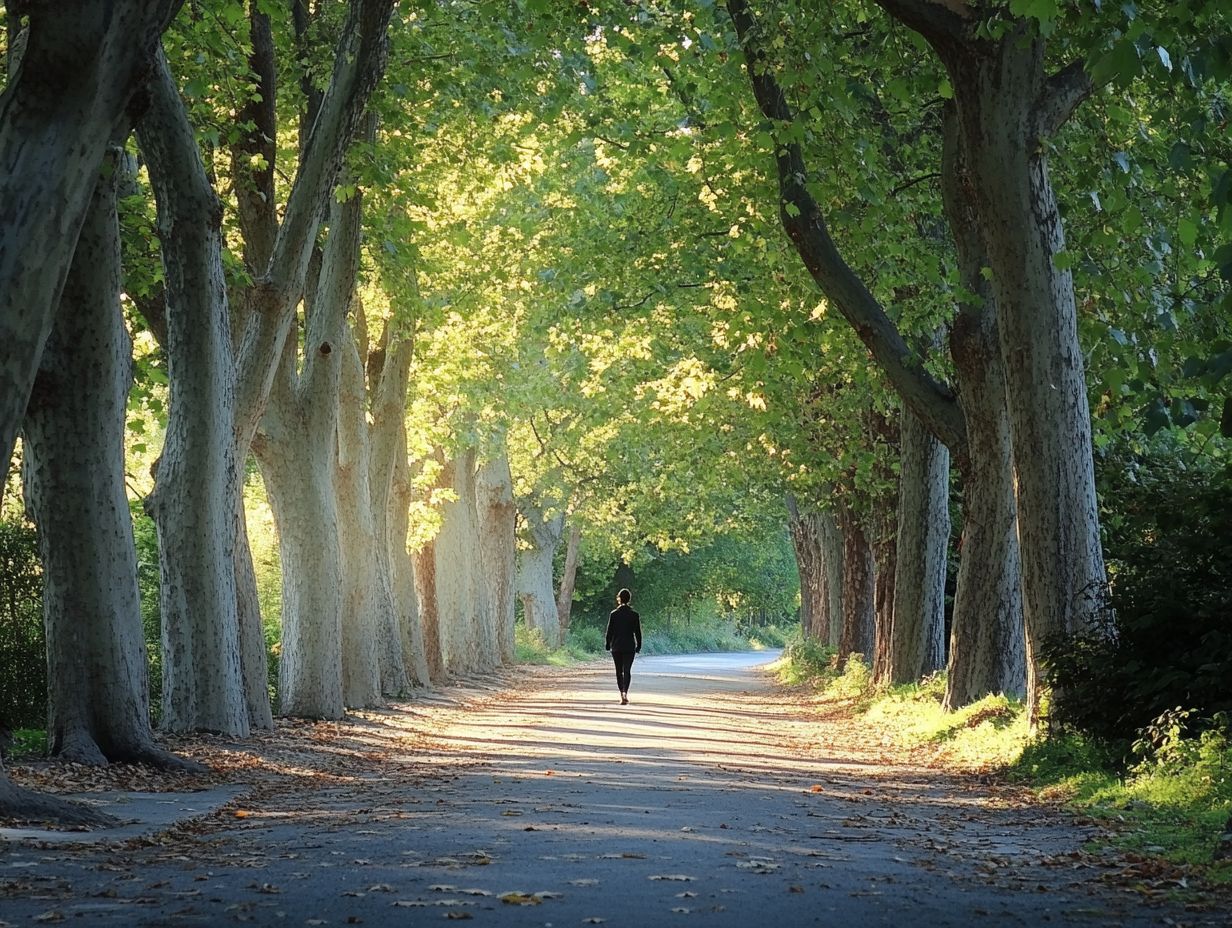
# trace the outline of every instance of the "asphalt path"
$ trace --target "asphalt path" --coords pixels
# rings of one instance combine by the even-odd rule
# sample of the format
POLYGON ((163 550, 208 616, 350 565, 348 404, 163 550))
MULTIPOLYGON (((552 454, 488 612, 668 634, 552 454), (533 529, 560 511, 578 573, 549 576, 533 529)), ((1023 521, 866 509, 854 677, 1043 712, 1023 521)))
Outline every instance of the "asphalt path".
MULTIPOLYGON (((1140 894, 1103 882, 1101 865, 1079 851, 1093 835, 1057 811, 1007 802, 1003 795, 920 768, 888 765, 864 745, 825 750, 815 737, 817 721, 758 669, 773 653, 638 658, 627 707, 619 704, 613 672, 606 666, 534 671, 468 703, 437 695, 365 717, 365 726, 386 746, 378 769, 235 804, 191 828, 143 843, 60 846, 11 840, 0 847, 0 920, 8 924, 171 925, 433 925, 450 919, 505 926, 789 926, 1215 925, 1227 923, 1166 904, 1146 906, 1140 894)), ((354 732, 339 750, 364 750, 354 732)))

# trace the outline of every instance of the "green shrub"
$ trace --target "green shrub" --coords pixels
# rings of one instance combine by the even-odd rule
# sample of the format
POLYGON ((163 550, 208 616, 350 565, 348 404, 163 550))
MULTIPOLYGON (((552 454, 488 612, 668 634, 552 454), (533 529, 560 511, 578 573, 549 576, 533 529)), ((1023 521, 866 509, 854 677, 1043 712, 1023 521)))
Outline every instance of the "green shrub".
POLYGON ((42 603, 42 574, 35 530, 26 523, 15 521, 0 521, 0 726, 15 729, 44 726, 46 719, 46 655, 42 603))
POLYGON ((1086 732, 1127 749, 1136 732, 1176 705, 1193 710, 1185 722, 1188 730, 1196 733, 1214 713, 1232 711, 1232 504, 1232 473, 1187 470, 1170 460, 1130 462, 1119 481, 1105 488, 1107 548, 1112 586, 1110 609, 1097 633, 1047 641, 1043 650, 1052 696, 1048 719, 1055 727, 1086 732))

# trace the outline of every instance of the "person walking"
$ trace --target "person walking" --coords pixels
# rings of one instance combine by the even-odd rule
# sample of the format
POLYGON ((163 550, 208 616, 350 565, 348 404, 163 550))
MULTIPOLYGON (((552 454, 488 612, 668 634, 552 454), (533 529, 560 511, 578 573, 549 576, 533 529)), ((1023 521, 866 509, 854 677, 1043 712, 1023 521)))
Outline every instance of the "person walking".
POLYGON ((610 613, 606 633, 606 650, 610 651, 614 661, 618 686, 620 692, 622 705, 629 704, 627 695, 630 683, 632 665, 636 653, 640 652, 642 641, 642 634, 639 614, 629 606, 631 595, 629 589, 621 589, 617 595, 618 607, 610 613))

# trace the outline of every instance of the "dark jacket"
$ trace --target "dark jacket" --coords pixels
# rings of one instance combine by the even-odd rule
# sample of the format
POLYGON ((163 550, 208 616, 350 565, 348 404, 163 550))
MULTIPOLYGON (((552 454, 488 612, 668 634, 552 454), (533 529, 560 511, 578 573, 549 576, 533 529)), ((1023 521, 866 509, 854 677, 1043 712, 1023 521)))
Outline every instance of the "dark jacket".
POLYGON ((606 634, 606 649, 616 652, 640 651, 642 643, 642 634, 639 615, 626 604, 622 604, 610 613, 606 634))

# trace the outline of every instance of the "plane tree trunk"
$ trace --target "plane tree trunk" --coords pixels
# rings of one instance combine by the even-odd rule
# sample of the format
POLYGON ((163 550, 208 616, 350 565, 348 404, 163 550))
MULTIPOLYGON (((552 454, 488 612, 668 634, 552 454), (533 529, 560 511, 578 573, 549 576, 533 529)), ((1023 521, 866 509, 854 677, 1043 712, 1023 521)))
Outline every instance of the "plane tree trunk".
POLYGON ((43 597, 48 667, 48 740, 52 754, 76 763, 105 764, 110 761, 140 761, 167 767, 202 769, 156 747, 150 725, 148 672, 131 517, 126 494, 124 441, 127 401, 132 375, 132 345, 125 328, 120 300, 121 274, 115 185, 120 153, 111 158, 109 177, 98 182, 79 237, 54 324, 43 353, 23 427, 23 475, 28 508, 37 526, 44 585, 43 597))

